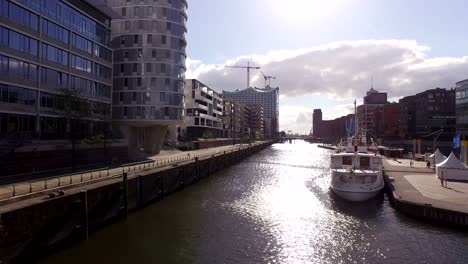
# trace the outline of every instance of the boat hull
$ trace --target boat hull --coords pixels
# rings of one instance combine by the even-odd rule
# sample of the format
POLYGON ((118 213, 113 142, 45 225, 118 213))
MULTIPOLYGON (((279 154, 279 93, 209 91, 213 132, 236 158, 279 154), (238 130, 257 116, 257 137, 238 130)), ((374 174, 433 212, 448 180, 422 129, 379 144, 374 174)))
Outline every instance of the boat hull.
POLYGON ((338 196, 343 199, 354 202, 360 202, 368 200, 374 197, 378 194, 379 194, 383 187, 375 190, 373 191, 364 192, 360 192, 346 191, 335 188, 331 186, 332 191, 338 196))

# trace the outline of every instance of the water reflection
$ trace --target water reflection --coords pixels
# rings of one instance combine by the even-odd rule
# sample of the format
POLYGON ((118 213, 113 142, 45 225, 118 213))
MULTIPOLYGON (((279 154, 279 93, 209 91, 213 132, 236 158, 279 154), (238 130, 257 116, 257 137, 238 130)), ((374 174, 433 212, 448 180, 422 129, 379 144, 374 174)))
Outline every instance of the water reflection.
POLYGON ((468 239, 466 234, 444 229, 438 229, 417 221, 399 218, 383 194, 365 203, 351 203, 335 198, 329 189, 329 163, 330 151, 299 141, 294 144, 278 144, 220 173, 162 201, 131 215, 127 221, 116 224, 92 235, 91 240, 75 246, 46 259, 44 263, 79 263, 104 261, 108 263, 327 263, 427 263, 438 259, 442 263, 463 263, 468 247, 468 239))

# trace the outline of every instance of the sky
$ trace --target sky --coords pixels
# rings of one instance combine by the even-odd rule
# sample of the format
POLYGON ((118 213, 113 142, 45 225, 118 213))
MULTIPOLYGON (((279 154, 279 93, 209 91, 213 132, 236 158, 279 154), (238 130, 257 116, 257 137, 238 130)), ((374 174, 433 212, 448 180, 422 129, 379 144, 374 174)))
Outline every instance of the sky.
MULTIPOLYGON (((280 87, 280 129, 300 133, 307 133, 311 130, 313 109, 321 108, 325 119, 332 119, 352 112, 354 98, 360 102, 373 81, 373 88, 387 92, 390 101, 397 101, 402 97, 437 87, 452 89, 456 82, 468 78, 468 35, 466 31, 466 13, 468 1, 444 0, 266 0, 189 0, 187 63, 187 78, 196 78, 217 91, 242 89, 246 87, 246 70, 216 67, 222 65, 242 65, 248 62, 261 68, 266 75, 275 76, 277 80, 271 80, 271 86, 280 87)), ((264 81, 260 71, 253 70, 251 80, 252 86, 263 87, 264 81)))

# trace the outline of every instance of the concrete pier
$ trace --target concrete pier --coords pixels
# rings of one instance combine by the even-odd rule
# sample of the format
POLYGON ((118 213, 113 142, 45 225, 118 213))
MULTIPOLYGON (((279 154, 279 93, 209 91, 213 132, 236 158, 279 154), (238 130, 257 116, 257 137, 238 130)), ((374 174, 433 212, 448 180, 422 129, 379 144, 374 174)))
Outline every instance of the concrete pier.
POLYGON ((85 184, 73 186, 64 186, 60 190, 32 195, 26 199, 15 199, 10 203, 0 204, 0 263, 8 263, 12 261, 23 263, 29 263, 37 257, 50 251, 57 247, 61 247, 70 242, 86 239, 88 234, 111 222, 119 220, 129 212, 139 209, 168 195, 180 190, 240 161, 245 158, 270 146, 274 142, 265 142, 249 146, 239 146, 230 150, 208 156, 194 157, 189 160, 183 160, 174 158, 173 162, 168 163, 161 167, 145 167, 132 171, 126 171, 126 177, 111 177, 89 182, 85 184))
POLYGON ((468 228, 468 182, 455 182, 449 181, 446 187, 441 185, 440 181, 435 174, 434 169, 430 168, 426 168, 425 162, 420 162, 414 161, 411 168, 409 160, 400 160, 396 161, 388 159, 384 159, 384 175, 387 189, 390 199, 396 210, 410 216, 452 226, 456 226, 464 228, 468 228))

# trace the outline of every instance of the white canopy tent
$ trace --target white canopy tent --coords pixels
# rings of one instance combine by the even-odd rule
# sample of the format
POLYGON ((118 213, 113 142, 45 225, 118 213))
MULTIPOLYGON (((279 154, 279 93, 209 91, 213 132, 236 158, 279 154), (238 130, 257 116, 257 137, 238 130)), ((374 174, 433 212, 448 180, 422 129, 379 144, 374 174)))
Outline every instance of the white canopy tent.
POLYGON ((467 180, 468 182, 468 166, 466 165, 457 158, 453 152, 452 152, 447 159, 446 159, 442 162, 437 164, 436 167, 436 174, 438 178, 443 178, 449 180, 467 180))
POLYGON ((436 152, 429 156, 429 159, 431 167, 435 167, 437 163, 438 164, 442 162, 448 158, 440 152, 438 148, 436 151, 436 152))

